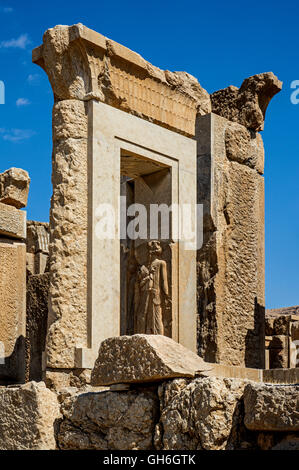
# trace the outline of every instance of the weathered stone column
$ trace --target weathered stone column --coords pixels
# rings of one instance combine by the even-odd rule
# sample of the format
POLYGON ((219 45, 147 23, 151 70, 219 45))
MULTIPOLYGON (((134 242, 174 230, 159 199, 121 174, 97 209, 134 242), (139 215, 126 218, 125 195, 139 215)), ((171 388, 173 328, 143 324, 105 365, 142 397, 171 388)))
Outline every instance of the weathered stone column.
POLYGON ((258 368, 264 367, 264 313, 265 305, 264 282, 264 151, 262 139, 258 131, 262 130, 266 108, 270 100, 281 88, 281 84, 272 73, 253 76, 245 80, 240 89, 232 87, 211 94, 212 109, 213 113, 197 118, 196 137, 198 144, 198 203, 204 203, 204 245, 198 253, 198 311, 199 315, 198 336, 198 352, 208 362, 219 362, 225 364, 258 368))
POLYGON ((14 167, 0 175, 0 264, 1 268, 0 281, 0 301, 1 305, 0 320, 0 384, 15 383, 22 383, 25 379, 25 347, 26 325, 26 246, 25 242, 26 236, 26 212, 18 210, 26 206, 28 196, 30 179, 26 171, 14 167))

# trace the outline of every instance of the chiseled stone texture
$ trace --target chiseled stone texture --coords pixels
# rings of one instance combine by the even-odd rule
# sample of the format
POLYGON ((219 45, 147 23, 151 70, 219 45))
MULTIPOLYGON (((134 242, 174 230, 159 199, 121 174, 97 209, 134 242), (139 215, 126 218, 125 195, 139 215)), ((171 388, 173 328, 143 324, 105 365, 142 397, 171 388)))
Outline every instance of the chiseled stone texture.
POLYGON ((19 210, 12 206, 6 204, 0 203, 0 235, 3 236, 10 237, 8 238, 25 239, 26 237, 26 212, 19 210))
POLYGON ((25 170, 17 168, 11 168, 0 175, 0 202, 16 207, 18 209, 25 207, 27 204, 28 195, 29 191, 30 179, 28 174, 25 170))
POLYGON ((55 394, 46 388, 43 382, 30 382, 25 385, 10 388, 0 387, 0 450, 48 450, 56 448, 55 433, 56 420, 60 417, 59 405, 55 394))
POLYGON ((62 404, 63 421, 61 422, 58 434, 58 445, 60 449, 89 450, 87 449, 102 450, 144 450, 153 449, 153 439, 155 424, 157 422, 159 406, 156 391, 140 391, 86 393, 67 397, 62 404))
POLYGON ((71 368, 75 367, 75 347, 87 347, 87 219, 88 179, 87 160, 87 111, 85 102, 75 100, 66 100, 54 104, 53 115, 53 172, 52 176, 53 194, 51 202, 50 223, 50 257, 51 261, 50 272, 49 303, 49 328, 47 340, 47 361, 48 367, 56 367, 71 368))
POLYGON ((290 326, 293 321, 299 320, 299 306, 288 307, 275 309, 270 309, 266 310, 265 321, 266 319, 266 335, 290 335, 290 326))
POLYGON ((234 86, 230 86, 224 89, 217 91, 210 95, 212 106, 212 112, 232 121, 237 122, 247 128, 255 131, 259 131, 263 130, 264 126, 265 113, 269 103, 274 95, 278 93, 282 88, 282 82, 271 72, 259 74, 250 77, 244 80, 240 89, 234 86))
POLYGON ((203 226, 203 246, 198 252, 197 260, 198 278, 198 352, 206 361, 238 366, 256 368, 263 368, 264 363, 264 180, 262 175, 264 155, 261 137, 256 133, 215 114, 211 114, 198 118, 196 137, 198 144, 198 189, 197 200, 199 204, 203 204, 204 213, 203 226))
POLYGON ((160 419, 156 429, 155 444, 158 449, 169 450, 213 450, 232 449, 239 444, 242 415, 242 406, 241 402, 245 385, 248 381, 243 380, 209 377, 207 378, 198 378, 194 380, 178 379, 162 384, 159 389, 160 407, 160 419))
POLYGON ((92 374, 91 383, 94 385, 107 385, 119 383, 155 382, 175 377, 194 377, 197 371, 212 370, 212 365, 207 364, 197 355, 168 337, 160 335, 146 335, 138 334, 138 335, 109 338, 101 343, 98 356, 92 374))
POLYGON ((89 386, 91 377, 91 369, 48 369, 45 374, 45 381, 46 385, 50 390, 55 391, 55 393, 59 394, 61 390, 66 388, 73 387, 77 389, 82 389, 89 386))
POLYGON ((244 393, 245 415, 244 421, 247 428, 251 430, 260 431, 290 431, 292 432, 299 431, 299 385, 280 385, 258 384, 251 383, 246 386, 244 393))
POLYGON ((1 349, 0 355, 1 359, 5 356, 5 364, 0 364, 0 383, 15 382, 20 382, 24 381, 25 373, 25 360, 26 310, 26 247, 24 243, 3 238, 0 238, 0 264, 1 268, 0 283, 0 303, 1 307, 0 324, 0 340, 4 350, 1 349))
POLYGON ((46 345, 46 341, 48 314, 49 273, 43 273, 45 274, 32 275, 27 278, 26 313, 26 381, 33 380, 38 381, 42 379, 42 360, 46 345))
POLYGON ((203 114, 211 112, 211 105, 209 93, 201 87, 196 78, 185 72, 174 72, 164 71, 147 62, 138 54, 90 29, 79 23, 72 26, 66 26, 58 25, 46 31, 43 37, 43 45, 33 51, 33 61, 42 67, 47 74, 55 96, 60 100, 76 99, 81 100, 95 99, 103 102, 186 135, 194 135, 194 128, 196 113, 203 114))
POLYGON ((242 125, 235 123, 230 123, 227 127, 225 133, 225 142, 227 158, 255 169, 262 175, 264 171, 264 149, 262 137, 258 132, 248 130, 242 125))

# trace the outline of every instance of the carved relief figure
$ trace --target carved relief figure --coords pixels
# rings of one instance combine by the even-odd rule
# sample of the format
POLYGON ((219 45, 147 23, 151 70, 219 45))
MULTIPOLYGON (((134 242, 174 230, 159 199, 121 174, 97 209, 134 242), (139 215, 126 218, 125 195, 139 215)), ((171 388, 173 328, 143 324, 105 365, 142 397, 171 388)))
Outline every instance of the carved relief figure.
POLYGON ((170 308, 171 301, 169 295, 167 272, 167 266, 165 261, 161 259, 162 249, 159 241, 155 240, 148 242, 148 260, 146 265, 143 265, 139 268, 135 287, 135 322, 134 333, 157 334, 164 335, 163 314, 166 308, 170 308))

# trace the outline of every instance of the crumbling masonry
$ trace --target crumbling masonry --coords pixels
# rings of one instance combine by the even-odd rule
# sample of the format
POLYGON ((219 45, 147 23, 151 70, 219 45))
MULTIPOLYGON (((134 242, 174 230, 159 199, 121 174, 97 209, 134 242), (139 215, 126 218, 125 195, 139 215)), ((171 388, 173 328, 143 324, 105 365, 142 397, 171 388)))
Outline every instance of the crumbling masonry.
MULTIPOLYGON (((232 86, 209 95, 194 77, 184 72, 163 71, 147 62, 138 54, 78 23, 72 26, 57 26, 45 32, 41 46, 33 50, 33 62, 42 67, 48 76, 54 94, 52 174, 53 191, 49 224, 28 221, 22 208, 26 206, 30 180, 26 171, 13 168, 0 175, 0 217, 1 299, 0 340, 4 346, 0 368, 0 445, 2 449, 276 449, 298 448, 299 413, 298 396, 298 308, 285 312, 265 312, 264 276, 264 149, 261 134, 267 108, 272 98, 281 90, 282 84, 272 72, 255 75, 244 80, 240 88, 232 86), (166 240, 159 235, 151 245, 149 234, 144 240, 132 242, 126 235, 119 237, 120 226, 115 225, 114 237, 103 240, 98 236, 99 208, 103 203, 113 206, 118 220, 120 195, 126 195, 127 204, 203 205, 203 244, 186 250, 185 241, 174 239, 175 219, 170 215, 171 232, 166 240), (152 299, 145 287, 148 278, 154 283, 156 296, 148 315, 159 313, 164 323, 158 327, 165 335, 134 334, 135 317, 142 313, 142 299, 152 299), (156 247, 155 256, 147 254, 150 246, 156 247)), ((195 218, 192 222, 194 227, 202 222, 195 218)))

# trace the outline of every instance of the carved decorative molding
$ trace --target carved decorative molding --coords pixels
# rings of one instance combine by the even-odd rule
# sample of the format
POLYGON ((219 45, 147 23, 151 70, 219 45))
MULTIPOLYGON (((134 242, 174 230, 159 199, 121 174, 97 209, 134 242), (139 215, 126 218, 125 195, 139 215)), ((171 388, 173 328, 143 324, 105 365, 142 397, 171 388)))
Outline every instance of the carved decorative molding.
POLYGON ((168 128, 189 136, 194 136, 196 114, 210 113, 210 99, 208 94, 200 85, 195 78, 185 72, 165 72, 153 66, 147 62, 138 54, 115 42, 110 40, 80 24, 72 26, 60 26, 47 30, 43 37, 43 45, 33 50, 33 62, 39 65, 46 71, 53 89, 55 100, 75 99, 84 100, 95 99, 168 128))

